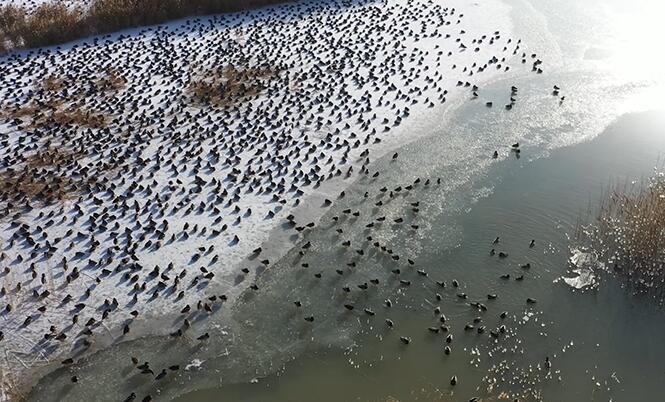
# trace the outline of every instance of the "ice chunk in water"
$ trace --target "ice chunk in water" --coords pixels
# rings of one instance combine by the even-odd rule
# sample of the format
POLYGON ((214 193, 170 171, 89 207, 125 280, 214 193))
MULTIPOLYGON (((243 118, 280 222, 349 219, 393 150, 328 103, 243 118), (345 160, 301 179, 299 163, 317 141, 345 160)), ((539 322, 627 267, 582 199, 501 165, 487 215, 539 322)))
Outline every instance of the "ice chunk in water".
POLYGON ((602 268, 602 263, 599 262, 597 256, 594 252, 590 252, 577 249, 573 249, 569 261, 571 268, 569 274, 574 276, 563 276, 559 279, 561 280, 571 287, 577 289, 592 289, 597 287, 598 285, 597 277, 594 271, 595 268, 602 268))

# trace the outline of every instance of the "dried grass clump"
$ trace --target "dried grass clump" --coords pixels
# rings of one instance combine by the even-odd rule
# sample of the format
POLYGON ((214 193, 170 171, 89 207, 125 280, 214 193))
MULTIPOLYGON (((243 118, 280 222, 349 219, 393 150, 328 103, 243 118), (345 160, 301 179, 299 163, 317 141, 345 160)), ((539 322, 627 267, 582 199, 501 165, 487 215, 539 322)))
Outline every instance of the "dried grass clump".
POLYGON ((99 113, 88 111, 73 107, 61 110, 59 108, 62 104, 62 100, 53 100, 46 103, 52 110, 45 110, 30 104, 16 108, 3 110, 0 116, 10 119, 19 120, 23 121, 28 128, 35 128, 54 125, 63 126, 74 126, 98 129, 107 127, 108 118, 104 115, 99 113))
POLYGON ((32 169, 46 167, 58 169, 67 167, 77 161, 82 156, 80 152, 64 149, 60 147, 48 146, 46 149, 42 149, 27 157, 25 162, 27 166, 32 169))
POLYGON ((83 111, 80 109, 70 109, 68 110, 58 110, 53 113, 52 118, 55 123, 61 125, 70 125, 93 128, 102 128, 106 127, 106 118, 104 115, 87 111, 83 111))
POLYGON ((29 171, 22 171, 12 175, 3 173, 0 177, 0 194, 3 198, 19 202, 24 201, 34 201, 43 203, 49 205, 56 201, 61 201, 69 198, 71 194, 71 180, 66 177, 33 177, 29 171))
POLYGON ((49 75, 42 81, 41 85, 44 90, 50 92, 56 92, 60 91, 65 88, 65 81, 61 78, 53 75, 49 75))
POLYGON ((197 74, 197 78, 193 79, 187 89, 190 98, 196 103, 218 107, 222 107, 239 104, 255 98, 266 88, 270 85, 271 81, 277 78, 280 72, 279 68, 261 67, 253 67, 241 68, 233 66, 229 66, 219 70, 214 70, 201 74, 197 74))
POLYGON ((578 226, 577 235, 578 240, 588 243, 611 268, 633 288, 639 291, 652 292, 662 300, 665 290, 665 174, 659 173, 640 185, 629 185, 618 186, 604 195, 594 222, 587 226, 578 226))
POLYGON ((29 104, 16 108, 3 110, 2 115, 3 116, 14 119, 20 119, 24 117, 29 117, 37 115, 38 109, 33 105, 29 104))
POLYGON ((79 183, 82 179, 63 175, 61 172, 69 171, 69 167, 73 165, 80 156, 75 152, 60 148, 49 147, 27 157, 20 167, 7 169, 0 173, 0 198, 8 208, 26 204, 40 204, 47 205, 74 198, 78 193, 79 183))
POLYGON ((98 90, 104 92, 113 91, 117 91, 124 88, 127 84, 127 80, 118 70, 114 69, 109 69, 101 78, 97 79, 96 83, 95 83, 98 90))
POLYGON ((45 95, 42 99, 30 101, 22 105, 4 105, 0 110, 0 117, 17 122, 26 123, 25 127, 34 128, 57 125, 62 126, 76 126, 90 128, 106 128, 108 119, 106 115, 90 110, 86 110, 85 101, 85 96, 90 89, 102 93, 117 91, 126 86, 127 80, 117 71, 112 68, 96 77, 91 78, 88 84, 80 87, 74 87, 63 78, 52 74, 39 81, 34 85, 45 95), (70 90, 65 94, 63 90, 70 90))

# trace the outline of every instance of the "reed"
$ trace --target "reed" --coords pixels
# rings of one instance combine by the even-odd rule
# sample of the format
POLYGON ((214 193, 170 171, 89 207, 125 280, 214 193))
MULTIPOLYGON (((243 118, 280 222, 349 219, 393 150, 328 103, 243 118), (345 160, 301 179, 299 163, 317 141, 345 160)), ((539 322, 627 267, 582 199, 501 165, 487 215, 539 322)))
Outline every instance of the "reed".
POLYGON ((599 204, 592 215, 593 219, 581 220, 575 233, 578 241, 594 249, 611 270, 632 289, 638 292, 652 294, 662 301, 665 294, 665 174, 657 173, 643 182, 618 185, 603 193, 599 204))
POLYGON ((85 8, 68 6, 61 0, 51 0, 38 6, 34 12, 28 12, 24 7, 13 5, 0 6, 0 54, 8 52, 14 49, 38 47, 59 44, 92 35, 101 34, 138 26, 157 24, 171 20, 191 16, 213 14, 238 11, 278 3, 283 0, 104 0, 94 0, 87 4, 85 8))

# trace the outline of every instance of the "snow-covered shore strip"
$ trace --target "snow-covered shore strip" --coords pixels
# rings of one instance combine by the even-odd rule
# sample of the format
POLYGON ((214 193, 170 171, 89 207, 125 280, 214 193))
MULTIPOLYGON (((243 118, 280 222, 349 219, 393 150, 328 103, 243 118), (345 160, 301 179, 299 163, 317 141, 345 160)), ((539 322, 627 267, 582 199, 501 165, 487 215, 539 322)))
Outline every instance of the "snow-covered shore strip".
MULTIPOLYGON (((178 22, 142 33, 131 31, 128 38, 98 45, 98 51, 128 75, 128 87, 117 97, 127 105, 138 95, 150 101, 138 110, 157 114, 144 131, 189 112, 196 117, 162 129, 171 133, 214 127, 207 119, 211 110, 199 115, 196 106, 174 107, 171 95, 182 91, 184 84, 163 76, 159 45, 172 45, 167 57, 177 71, 185 71, 194 63, 213 66, 218 60, 204 50, 211 42, 236 38, 227 48, 227 63, 247 58, 257 65, 262 55, 287 64, 286 75, 301 82, 295 90, 283 85, 268 88, 242 112, 254 114, 261 130, 273 135, 291 135, 304 150, 306 141, 317 150, 312 155, 326 150, 325 158, 318 158, 322 176, 328 177, 329 157, 342 172, 316 187, 297 184, 300 196, 290 191, 294 175, 276 176, 275 183, 284 178, 285 193, 277 196, 286 202, 277 205, 271 200, 279 188, 263 182, 272 191, 241 193, 227 206, 237 187, 227 187, 227 199, 220 205, 222 221, 208 214, 208 192, 187 193, 199 176, 209 185, 212 179, 223 180, 235 168, 242 172, 282 169, 266 160, 258 164, 256 149, 250 141, 236 145, 235 166, 221 164, 217 170, 192 172, 193 160, 182 160, 189 144, 178 154, 179 145, 154 135, 140 151, 146 177, 136 180, 142 191, 128 191, 131 180, 121 184, 122 173, 110 179, 117 187, 115 192, 133 193, 126 203, 142 212, 149 201, 148 188, 169 197, 169 211, 180 203, 184 208, 172 215, 129 215, 115 218, 121 232, 127 228, 138 237, 151 220, 169 223, 160 249, 140 247, 134 254, 143 268, 140 284, 158 264, 161 275, 171 262, 168 285, 182 270, 188 271, 178 291, 152 298, 154 282, 132 302, 132 287, 120 279, 125 269, 95 283, 113 240, 100 232, 95 239, 102 244, 89 254, 89 215, 114 208, 114 200, 100 192, 63 205, 66 212, 73 211, 74 205, 86 212, 74 225, 48 225, 50 211, 58 212, 61 206, 37 208, 17 219, 33 229, 40 224, 50 239, 64 238, 52 259, 36 262, 37 278, 31 279, 30 259, 20 240, 9 246, 16 229, 11 220, 3 222, 5 262, 12 270, 0 279, 7 292, 0 303, 13 305, 11 313, 4 312, 0 320, 4 396, 24 393, 39 377, 62 366, 60 361, 75 355, 75 360, 111 344, 149 335, 174 333, 181 308, 223 293, 229 304, 251 283, 260 260, 276 261, 287 252, 295 232, 281 228, 289 214, 294 214, 298 226, 315 221, 324 213, 323 200, 336 198, 362 168, 365 158, 360 155, 369 148, 372 161, 425 134, 438 125, 449 103, 472 97, 472 85, 480 85, 505 71, 505 66, 520 67, 521 48, 513 57, 518 38, 511 38, 507 6, 495 1, 473 4, 463 1, 436 2, 395 0, 384 3, 331 4, 313 3, 274 7, 243 14, 239 17, 178 22), (101 323, 92 325, 91 347, 82 348, 79 333, 90 318, 101 319, 105 299, 119 302, 101 323), (276 42, 286 39, 296 42, 276 53, 252 54, 258 40, 272 40, 276 42), (159 168, 149 177, 154 159, 172 152, 179 162, 177 173, 159 168), (206 287, 187 288, 193 277, 201 277, 200 266, 215 274, 206 287), (326 149, 328 136, 351 144, 357 139, 363 144, 344 155, 346 147, 326 149), (82 277, 65 286, 65 276, 77 265, 82 277), (281 129, 261 119, 261 107, 273 114, 281 129), (53 325, 56 335, 68 330, 65 340, 43 340, 53 325), (297 111, 282 107, 296 104, 294 99, 316 100, 297 111), (32 289, 50 289, 50 296, 34 300, 32 289), (48 309, 34 317, 28 326, 22 323, 42 305, 48 309), (196 208, 205 203, 204 213, 184 214, 190 206, 196 208), (209 232, 226 224, 229 229, 210 239, 209 232), (256 247, 262 247, 260 258, 248 259, 256 247), (68 293, 74 298, 68 307, 60 303, 68 293), (60 260, 67 256, 70 271, 64 272, 60 260), (248 276, 238 283, 244 267, 251 268, 248 276), (365 145, 361 142, 374 128, 376 132, 365 145), (71 305, 81 302, 87 304, 80 312, 71 305), (123 335, 123 326, 132 322, 130 333, 123 335), (175 299, 180 289, 188 289, 180 300, 175 299), (80 316, 78 324, 72 324, 73 313, 80 316), (128 314, 135 309, 140 314, 134 319, 128 314), (176 242, 167 242, 172 234, 178 235, 176 242), (353 175, 346 177, 347 168, 353 167, 353 175), (166 188, 177 179, 183 183, 166 188), (38 283, 43 272, 46 284, 38 283), (186 240, 182 228, 188 223, 186 240), (443 15, 450 25, 437 19, 443 15), (265 218, 271 210, 276 217, 265 218), (92 287, 89 297, 81 297, 92 287), (199 235, 205 226, 208 234, 199 235)), ((25 76, 16 70, 3 78, 2 99, 28 100, 29 93, 8 96, 12 79, 28 88, 44 74, 41 70, 25 76)), ((69 49, 54 57, 51 71, 72 68, 72 60, 91 48, 69 49)), ((0 129, 12 147, 17 147, 25 131, 6 123, 0 129)), ((293 162, 315 166, 291 147, 280 152, 293 162)), ((225 136, 247 137, 238 124, 215 129, 225 136)), ((204 156, 217 147, 213 136, 195 144, 204 156)), ((110 270, 122 265, 119 255, 105 267, 110 270)), ((87 158, 78 163, 91 165, 98 160, 87 158)), ((22 62, 10 61, 10 68, 22 62)), ((92 63, 90 70, 102 68, 92 63)))

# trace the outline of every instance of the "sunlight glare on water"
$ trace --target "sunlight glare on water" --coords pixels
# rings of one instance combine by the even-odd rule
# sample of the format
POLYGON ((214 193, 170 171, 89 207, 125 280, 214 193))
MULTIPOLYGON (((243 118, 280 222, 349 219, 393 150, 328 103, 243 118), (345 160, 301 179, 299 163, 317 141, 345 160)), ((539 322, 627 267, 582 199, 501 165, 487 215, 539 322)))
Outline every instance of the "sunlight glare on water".
POLYGON ((614 45, 612 50, 614 55, 611 59, 611 66, 615 71, 628 77, 637 75, 646 79, 662 82, 665 76, 665 52, 663 52, 663 38, 665 38, 665 26, 662 19, 665 14, 665 2, 657 0, 642 0, 642 1, 622 3, 613 10, 613 18, 615 22, 614 35, 611 39, 614 45))
POLYGON ((663 52, 663 38, 665 38, 665 25, 662 19, 665 14, 665 2, 658 0, 640 0, 631 2, 620 2, 607 9, 612 26, 608 40, 611 52, 609 59, 604 61, 607 65, 621 80, 643 82, 647 88, 627 100, 626 106, 628 110, 665 109, 665 99, 662 95, 665 90, 665 52, 663 52))

